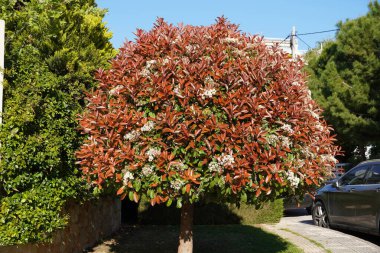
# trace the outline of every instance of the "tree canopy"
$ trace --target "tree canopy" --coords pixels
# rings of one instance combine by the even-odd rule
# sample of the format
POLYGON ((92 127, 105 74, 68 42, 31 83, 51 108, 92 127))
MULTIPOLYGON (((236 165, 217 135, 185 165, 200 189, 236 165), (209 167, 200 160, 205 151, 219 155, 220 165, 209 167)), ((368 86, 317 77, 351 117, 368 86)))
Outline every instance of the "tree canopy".
POLYGON ((4 19, 6 23, 4 105, 3 124, 0 131, 1 153, 0 176, 0 245, 46 240, 54 229, 63 227, 67 218, 62 216, 61 208, 67 198, 75 198, 85 189, 75 164, 74 151, 80 146, 81 138, 77 131, 77 115, 81 112, 84 105, 84 92, 94 87, 93 72, 101 66, 106 66, 108 59, 113 57, 114 51, 109 40, 111 35, 102 21, 105 11, 97 8, 94 0, 69 0, 65 1, 51 0, 44 1, 0 0, 0 19, 4 19))
POLYGON ((220 17, 216 24, 205 27, 189 26, 173 26, 159 18, 151 32, 137 30, 136 42, 127 42, 113 61, 110 70, 98 71, 99 88, 87 96, 88 105, 80 120, 80 125, 88 138, 77 154, 84 174, 90 182, 99 187, 117 186, 119 194, 137 202, 142 195, 148 196, 152 205, 163 203, 170 205, 174 202, 178 208, 187 205, 212 195, 216 200, 236 203, 245 202, 258 205, 262 202, 275 199, 289 192, 301 191, 312 185, 318 185, 334 165, 337 147, 333 145, 333 138, 324 120, 320 118, 320 110, 310 96, 310 92, 305 84, 301 61, 293 61, 278 47, 267 48, 260 37, 242 34, 237 26, 220 17))
POLYGON ((365 154, 366 148, 372 147, 371 154, 373 158, 380 157, 380 74, 380 4, 376 1, 369 4, 369 12, 363 17, 338 23, 339 31, 336 36, 336 40, 323 43, 323 49, 320 54, 316 49, 307 56, 308 62, 307 70, 310 75, 309 86, 314 97, 324 110, 324 114, 328 123, 334 127, 339 143, 345 152, 345 156, 342 160, 366 159, 365 154))
POLYGON ((127 193, 136 199, 142 193, 147 193, 153 204, 175 200, 180 208, 182 201, 194 202, 209 191, 218 192, 223 200, 239 202, 243 200, 254 203, 277 196, 282 192, 292 190, 294 182, 287 179, 290 173, 299 178, 297 185, 317 184, 334 164, 334 156, 337 150, 326 124, 320 117, 320 110, 311 98, 301 70, 303 64, 290 60, 286 53, 275 47, 267 49, 261 38, 254 36, 250 37, 240 33, 236 27, 221 17, 216 24, 208 27, 181 26, 177 27, 158 20, 153 29, 147 33, 138 29, 136 42, 127 42, 113 62, 111 69, 97 73, 100 87, 86 97, 89 102, 80 122, 83 131, 89 136, 77 154, 84 173, 92 183, 100 187, 115 183, 120 186, 119 193, 127 193))

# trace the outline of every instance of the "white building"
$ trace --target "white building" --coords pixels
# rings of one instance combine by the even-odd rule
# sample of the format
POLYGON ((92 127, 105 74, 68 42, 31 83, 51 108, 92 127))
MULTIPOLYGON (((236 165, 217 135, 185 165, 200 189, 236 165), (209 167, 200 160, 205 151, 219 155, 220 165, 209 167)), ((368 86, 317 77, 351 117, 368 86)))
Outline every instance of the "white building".
POLYGON ((299 56, 301 57, 305 54, 307 50, 299 50, 298 47, 298 41, 295 30, 295 26, 294 28, 293 26, 292 33, 288 36, 289 38, 282 39, 284 38, 265 38, 264 36, 264 43, 268 46, 272 46, 276 44, 279 44, 280 48, 281 48, 286 52, 295 57, 299 56))

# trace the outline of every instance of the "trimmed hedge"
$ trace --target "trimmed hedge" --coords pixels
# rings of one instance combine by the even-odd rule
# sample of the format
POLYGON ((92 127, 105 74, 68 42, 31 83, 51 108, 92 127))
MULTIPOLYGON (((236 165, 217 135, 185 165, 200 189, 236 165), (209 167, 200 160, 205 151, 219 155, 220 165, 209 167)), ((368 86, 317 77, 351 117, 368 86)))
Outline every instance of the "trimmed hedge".
MULTIPOLYGON (((272 202, 267 202, 261 207, 256 209, 254 206, 243 204, 239 207, 231 204, 203 203, 197 203, 195 206, 195 211, 194 224, 199 225, 210 225, 233 224, 242 224, 246 225, 250 224, 273 223, 278 223, 283 214, 283 199, 279 199, 272 202)), ((178 225, 180 220, 180 209, 173 207, 167 207, 163 205, 151 206, 149 202, 144 198, 139 205, 139 223, 143 224, 158 225, 178 225)))

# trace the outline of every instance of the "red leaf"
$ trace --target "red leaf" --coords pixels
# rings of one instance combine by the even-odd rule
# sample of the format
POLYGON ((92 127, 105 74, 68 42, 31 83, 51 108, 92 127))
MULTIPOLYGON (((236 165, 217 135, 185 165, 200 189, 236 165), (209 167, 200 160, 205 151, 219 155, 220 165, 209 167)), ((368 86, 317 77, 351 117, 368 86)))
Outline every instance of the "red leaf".
POLYGON ((122 187, 118 189, 117 194, 118 195, 120 195, 124 193, 125 186, 122 186, 122 187))
POLYGON ((257 197, 261 194, 261 190, 259 188, 256 192, 255 196, 257 197))

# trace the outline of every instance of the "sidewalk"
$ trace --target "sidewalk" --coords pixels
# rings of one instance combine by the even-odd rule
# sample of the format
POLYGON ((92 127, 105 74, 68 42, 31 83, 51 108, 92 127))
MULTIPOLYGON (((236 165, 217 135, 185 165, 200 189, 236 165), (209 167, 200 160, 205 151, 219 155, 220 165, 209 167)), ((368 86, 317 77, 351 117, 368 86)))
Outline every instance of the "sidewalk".
POLYGON ((268 231, 278 235, 288 240, 299 247, 304 250, 305 253, 330 253, 328 252, 337 253, 376 253, 380 252, 380 247, 372 243, 357 237, 350 235, 331 229, 326 229, 313 225, 311 215, 300 215, 302 216, 283 217, 278 224, 271 225, 265 224, 261 225, 262 228, 268 231))

